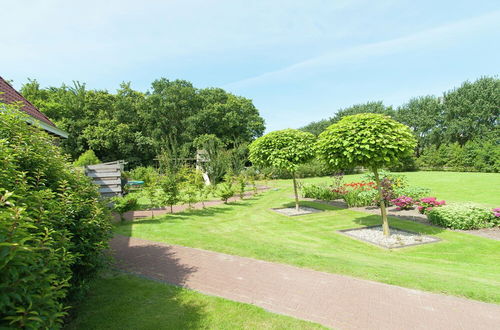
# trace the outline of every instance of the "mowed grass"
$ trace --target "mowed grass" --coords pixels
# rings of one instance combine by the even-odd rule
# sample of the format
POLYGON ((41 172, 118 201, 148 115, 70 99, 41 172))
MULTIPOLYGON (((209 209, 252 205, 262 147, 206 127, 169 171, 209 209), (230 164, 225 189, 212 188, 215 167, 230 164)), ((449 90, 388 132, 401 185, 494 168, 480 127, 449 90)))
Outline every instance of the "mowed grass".
MULTIPOLYGON (((481 173, 459 172, 403 172, 394 174, 401 174, 406 176, 410 185, 425 187, 431 189, 430 195, 449 202, 472 202, 484 205, 490 207, 500 207, 500 173, 481 173)), ((331 179, 327 177, 321 178, 309 178, 300 180, 306 183, 312 183, 331 182, 331 179)), ((363 174, 345 175, 344 181, 347 182, 359 181, 363 179, 363 174)))
POLYGON ((234 302, 146 279, 119 273, 111 273, 92 282, 90 293, 83 303, 76 308, 75 318, 69 322, 65 329, 236 329, 326 329, 320 325, 268 312, 261 308, 252 305, 234 302))
POLYGON ((322 208, 325 212, 301 216, 289 217, 273 212, 271 208, 283 206, 293 201, 291 181, 267 182, 277 186, 279 190, 271 190, 251 199, 210 208, 120 224, 115 227, 116 233, 167 243, 199 248, 293 265, 327 272, 343 274, 411 288, 466 297, 487 302, 500 303, 500 242, 467 234, 445 230, 417 223, 390 218, 390 224, 395 227, 440 237, 442 242, 392 250, 383 249, 342 235, 336 230, 379 224, 381 219, 377 216, 310 202, 302 204, 322 208))

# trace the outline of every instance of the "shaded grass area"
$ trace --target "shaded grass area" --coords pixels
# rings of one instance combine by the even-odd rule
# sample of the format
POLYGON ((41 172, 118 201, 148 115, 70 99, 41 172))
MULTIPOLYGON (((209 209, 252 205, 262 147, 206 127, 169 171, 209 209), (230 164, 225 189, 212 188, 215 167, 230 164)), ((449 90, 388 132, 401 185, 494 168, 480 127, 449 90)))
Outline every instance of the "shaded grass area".
POLYGON ((114 228, 117 233, 161 242, 199 248, 259 259, 289 264, 327 272, 344 274, 406 287, 461 296, 488 302, 500 303, 500 242, 466 234, 448 231, 413 222, 390 218, 390 226, 438 237, 442 242, 394 250, 387 250, 351 238, 336 232, 337 230, 379 224, 380 220, 378 216, 311 202, 302 202, 302 205, 323 209, 327 212, 291 217, 278 214, 270 208, 291 206, 293 201, 291 182, 268 182, 280 188, 243 201, 151 219, 119 224, 114 228))
MULTIPOLYGON (((410 172, 396 173, 407 176, 409 184, 424 187, 431 189, 431 195, 441 200, 443 199, 449 202, 472 202, 491 207, 500 207, 500 195, 498 187, 500 186, 500 173, 481 173, 459 172, 428 172, 420 171, 418 172, 410 172)), ((328 183, 332 181, 327 177, 315 178, 300 179, 304 183, 328 183)), ((363 174, 345 175, 344 181, 347 182, 359 181, 363 179, 363 174)), ((286 180, 279 180, 277 184, 288 184, 286 180)))
POLYGON ((268 312, 261 308, 252 305, 234 302, 174 286, 122 273, 109 273, 91 283, 91 292, 84 302, 76 308, 76 317, 65 328, 70 329, 325 329, 320 325, 268 312))

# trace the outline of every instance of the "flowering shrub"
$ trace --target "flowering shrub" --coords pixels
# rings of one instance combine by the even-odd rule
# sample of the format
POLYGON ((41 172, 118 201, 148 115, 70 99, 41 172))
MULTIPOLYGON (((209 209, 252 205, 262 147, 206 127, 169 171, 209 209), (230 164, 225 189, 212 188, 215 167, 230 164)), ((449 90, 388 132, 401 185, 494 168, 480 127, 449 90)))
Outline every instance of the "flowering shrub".
POLYGON ((375 183, 370 181, 371 182, 358 182, 346 183, 336 190, 342 197, 349 207, 357 207, 373 205, 377 195, 376 187, 375 183))
POLYGON ((500 223, 500 219, 493 214, 490 209, 469 203, 470 204, 452 204, 437 208, 432 209, 428 214, 429 221, 433 224, 449 228, 466 230, 484 228, 498 226, 500 223))
POLYGON ((408 210, 413 209, 416 202, 412 197, 406 196, 401 196, 399 197, 391 200, 391 203, 395 205, 396 205, 398 210, 408 210))
POLYGON ((500 217, 500 208, 496 208, 492 210, 493 213, 495 217, 498 217, 496 218, 500 217))
POLYGON ((424 198, 421 198, 419 202, 418 203, 418 209, 421 214, 425 214, 430 211, 434 209, 433 208, 442 206, 446 204, 447 203, 443 200, 441 201, 437 201, 435 197, 428 197, 424 198))

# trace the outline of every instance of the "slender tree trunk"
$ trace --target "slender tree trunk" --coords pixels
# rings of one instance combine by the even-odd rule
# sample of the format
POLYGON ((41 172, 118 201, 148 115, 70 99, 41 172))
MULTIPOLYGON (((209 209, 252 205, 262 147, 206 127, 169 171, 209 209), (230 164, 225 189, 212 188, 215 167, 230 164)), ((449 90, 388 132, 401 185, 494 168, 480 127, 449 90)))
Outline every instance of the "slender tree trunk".
POLYGON ((293 181, 294 190, 295 198, 295 207, 297 212, 299 212, 299 200, 297 186, 296 178, 295 176, 295 172, 292 173, 293 181))
POLYGON ((390 231, 388 222, 386 209, 385 204, 383 197, 382 189, 379 176, 378 169, 374 168, 373 169, 375 179, 379 196, 381 213, 382 219, 382 224, 384 236, 388 236, 390 235, 390 231))
POLYGON ((170 209, 172 215, 173 213, 173 205, 170 205, 170 209))

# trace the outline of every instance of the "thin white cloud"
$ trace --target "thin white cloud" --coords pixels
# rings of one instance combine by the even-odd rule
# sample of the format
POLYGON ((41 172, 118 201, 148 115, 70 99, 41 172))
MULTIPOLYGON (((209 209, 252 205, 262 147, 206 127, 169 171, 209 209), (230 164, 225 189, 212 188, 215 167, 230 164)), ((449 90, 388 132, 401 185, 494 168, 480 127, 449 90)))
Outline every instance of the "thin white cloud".
POLYGON ((464 36, 473 34, 480 30, 494 26, 500 27, 500 11, 495 11, 487 14, 450 23, 409 35, 386 41, 364 44, 345 49, 333 50, 318 56, 310 58, 288 66, 278 70, 268 72, 249 78, 227 84, 223 87, 231 89, 248 87, 254 85, 287 79, 297 74, 308 73, 315 70, 321 70, 350 63, 372 57, 410 51, 423 48, 427 46, 440 47, 445 47, 447 44, 459 42, 464 36))

